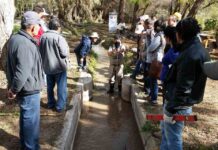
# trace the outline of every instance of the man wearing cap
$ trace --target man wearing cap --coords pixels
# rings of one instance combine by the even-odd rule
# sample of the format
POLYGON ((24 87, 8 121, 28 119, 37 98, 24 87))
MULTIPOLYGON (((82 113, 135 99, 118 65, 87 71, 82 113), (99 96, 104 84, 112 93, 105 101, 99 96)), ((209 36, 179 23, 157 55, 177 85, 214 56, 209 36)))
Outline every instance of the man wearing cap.
POLYGON ((56 18, 50 20, 49 24, 49 28, 50 30, 44 33, 41 38, 40 43, 40 52, 42 57, 43 67, 46 74, 47 80, 47 86, 48 104, 48 109, 55 108, 57 112, 62 112, 65 108, 66 103, 67 99, 67 57, 69 53, 69 47, 64 37, 60 34, 61 30, 61 26, 59 20, 56 18), (57 82, 57 101, 55 101, 54 91, 54 87, 57 82))
POLYGON ((43 82, 43 78, 41 58, 36 41, 32 37, 37 34, 39 29, 39 23, 40 19, 36 12, 30 11, 25 12, 21 21, 21 30, 16 34, 11 37, 8 43, 7 73, 6 73, 8 81, 8 91, 7 95, 9 100, 12 100, 16 98, 19 102, 20 110, 20 137, 21 149, 30 150, 39 150, 39 135, 40 113, 40 91, 42 87, 43 82))
POLYGON ((112 94, 114 91, 114 85, 117 79, 118 84, 118 88, 119 92, 121 92, 122 86, 123 71, 124 67, 123 63, 124 63, 123 61, 125 49, 125 46, 121 44, 121 40, 120 36, 116 35, 114 38, 114 44, 110 47, 108 51, 108 55, 110 58, 109 75, 109 82, 110 88, 108 92, 110 94, 112 94))
POLYGON ((77 58, 78 68, 79 71, 86 70, 87 63, 86 61, 86 57, 87 55, 90 51, 93 43, 98 42, 96 41, 100 38, 99 37, 97 32, 93 32, 90 36, 87 36, 83 35, 80 43, 74 50, 75 53, 77 58))

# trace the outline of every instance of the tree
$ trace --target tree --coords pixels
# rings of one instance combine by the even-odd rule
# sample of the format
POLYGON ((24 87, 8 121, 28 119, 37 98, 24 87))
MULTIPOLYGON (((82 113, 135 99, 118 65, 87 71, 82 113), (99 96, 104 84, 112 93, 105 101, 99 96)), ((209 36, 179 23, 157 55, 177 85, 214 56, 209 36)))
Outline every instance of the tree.
POLYGON ((119 12, 118 21, 119 23, 124 21, 124 12, 125 4, 125 0, 120 0, 119 7, 119 12))
POLYGON ((14 0, 0 0, 0 61, 3 66, 3 70, 5 66, 4 66, 6 59, 6 48, 5 48, 7 40, 10 38, 13 29, 14 19, 15 11, 14 0))

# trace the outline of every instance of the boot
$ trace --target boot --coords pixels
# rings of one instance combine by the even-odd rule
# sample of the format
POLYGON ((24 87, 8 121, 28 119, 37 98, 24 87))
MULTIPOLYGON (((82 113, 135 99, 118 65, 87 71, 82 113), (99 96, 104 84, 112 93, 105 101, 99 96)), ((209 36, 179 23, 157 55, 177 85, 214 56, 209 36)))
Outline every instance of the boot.
POLYGON ((110 84, 110 88, 107 93, 110 94, 114 93, 114 84, 110 84))
POLYGON ((121 92, 122 90, 122 85, 118 85, 118 91, 121 92))

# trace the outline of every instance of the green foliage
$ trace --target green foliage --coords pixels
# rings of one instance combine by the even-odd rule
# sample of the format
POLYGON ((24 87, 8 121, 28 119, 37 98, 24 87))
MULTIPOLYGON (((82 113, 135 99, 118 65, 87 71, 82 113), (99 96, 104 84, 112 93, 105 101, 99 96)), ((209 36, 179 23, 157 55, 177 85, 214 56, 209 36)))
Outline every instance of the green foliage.
POLYGON ((133 63, 133 53, 129 52, 127 52, 124 57, 124 74, 132 73, 132 71, 133 71, 131 67, 133 63))
POLYGON ((107 51, 109 48, 113 43, 114 39, 112 38, 106 38, 106 39, 102 44, 102 45, 107 51))
POLYGON ((89 61, 88 65, 89 63, 88 67, 88 71, 94 78, 95 72, 95 71, 97 63, 98 55, 92 50, 91 50, 88 61, 89 61))
POLYGON ((20 29, 20 25, 15 24, 13 28, 13 32, 12 30, 13 34, 17 33, 20 29))
POLYGON ((214 30, 216 27, 218 21, 216 20, 218 19, 207 19, 205 22, 205 28, 203 29, 208 30, 214 30))
POLYGON ((142 128, 142 132, 156 132, 160 130, 159 125, 159 123, 152 122, 148 121, 147 120, 142 128))

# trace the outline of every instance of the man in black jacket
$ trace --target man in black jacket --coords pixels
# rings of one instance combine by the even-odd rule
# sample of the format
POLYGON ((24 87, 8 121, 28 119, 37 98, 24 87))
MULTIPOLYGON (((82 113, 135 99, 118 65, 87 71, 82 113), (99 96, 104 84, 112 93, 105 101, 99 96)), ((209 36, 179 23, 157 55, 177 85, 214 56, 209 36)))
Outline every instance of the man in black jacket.
POLYGON ((21 22, 21 30, 16 34, 12 36, 8 43, 8 51, 7 68, 8 90, 8 99, 13 99, 17 98, 19 102, 20 108, 20 141, 22 150, 36 150, 40 149, 39 144, 39 136, 40 114, 40 91, 42 87, 43 81, 43 76, 42 69, 41 58, 36 41, 32 37, 37 34, 39 30, 39 23, 40 19, 37 14, 38 13, 31 11, 27 11, 24 15, 21 22))
POLYGON ((199 103, 203 100, 204 91, 206 83, 206 76, 203 72, 203 64, 210 59, 208 52, 204 48, 196 35, 200 32, 200 28, 197 21, 192 18, 186 18, 178 23, 176 27, 177 41, 179 45, 177 49, 181 52, 176 61, 171 68, 166 78, 165 84, 166 90, 166 98, 163 110, 164 116, 164 120, 161 124, 162 130, 162 137, 161 150, 182 150, 182 133, 184 125, 184 122, 176 122, 173 118, 173 114, 187 115, 192 114, 192 105, 199 103))

